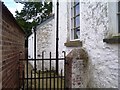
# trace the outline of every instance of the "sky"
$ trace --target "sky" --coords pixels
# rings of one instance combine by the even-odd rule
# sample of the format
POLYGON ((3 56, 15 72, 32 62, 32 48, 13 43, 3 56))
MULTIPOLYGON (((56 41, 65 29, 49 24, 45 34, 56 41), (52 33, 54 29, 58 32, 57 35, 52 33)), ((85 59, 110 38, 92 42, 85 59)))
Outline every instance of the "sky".
POLYGON ((7 5, 7 7, 9 10, 13 15, 14 17, 15 15, 15 11, 18 10, 20 12, 23 6, 23 4, 17 3, 16 4, 14 0, 2 0, 4 3, 6 7, 7 5))

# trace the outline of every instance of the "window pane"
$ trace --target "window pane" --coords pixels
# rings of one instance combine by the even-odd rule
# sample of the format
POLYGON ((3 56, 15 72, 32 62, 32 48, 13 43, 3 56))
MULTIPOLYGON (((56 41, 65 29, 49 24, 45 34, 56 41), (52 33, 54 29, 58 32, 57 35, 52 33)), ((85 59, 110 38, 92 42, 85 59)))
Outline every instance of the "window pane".
POLYGON ((74 5, 74 2, 75 1, 71 2, 71 9, 74 5))
POLYGON ((80 16, 77 16, 75 19, 75 26, 73 27, 77 27, 80 26, 80 16))
POLYGON ((74 9, 72 7, 71 12, 71 18, 75 17, 74 16, 74 9))
POLYGON ((76 39, 80 38, 80 28, 76 28, 75 30, 74 28, 74 39, 76 39))
POLYGON ((120 12, 120 0, 118 3, 118 12, 120 12))
MULTIPOLYGON (((120 14, 118 14, 118 33, 120 33, 120 14)), ((120 12, 120 0, 118 3, 118 12, 120 12)))
POLYGON ((75 0, 75 2, 80 2, 80 0, 75 0))
POLYGON ((71 29, 71 38, 73 41, 74 37, 74 29, 71 29))
POLYGON ((75 15, 78 15, 80 11, 79 3, 76 7, 75 5, 75 15))
POLYGON ((74 19, 71 19, 71 29, 73 29, 74 25, 74 19))
POLYGON ((81 0, 75 0, 75 4, 76 4, 81 0))
POLYGON ((120 15, 118 15, 118 33, 120 33, 120 15))
POLYGON ((72 0, 75 2, 72 2, 71 11, 71 39, 76 39, 80 38, 80 6, 79 2, 81 1, 78 0, 72 0))

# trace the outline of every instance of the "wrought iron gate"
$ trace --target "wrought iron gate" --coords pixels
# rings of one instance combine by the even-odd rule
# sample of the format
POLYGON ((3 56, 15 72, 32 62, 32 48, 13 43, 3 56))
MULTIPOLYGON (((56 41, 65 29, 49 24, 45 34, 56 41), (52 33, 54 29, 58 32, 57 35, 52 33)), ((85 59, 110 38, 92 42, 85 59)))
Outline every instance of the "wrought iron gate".
POLYGON ((59 4, 58 0, 57 1, 57 9, 55 10, 57 10, 56 14, 57 12, 56 18, 57 16, 56 21, 56 57, 54 58, 51 57, 51 53, 50 51, 49 58, 44 58, 44 52, 42 52, 42 58, 40 59, 36 59, 36 27, 35 25, 34 32, 34 59, 21 59, 20 58, 19 63, 22 62, 24 62, 25 66, 25 70, 22 71, 22 78, 20 78, 20 82, 22 79, 22 83, 21 85, 21 81, 19 85, 22 90, 27 89, 27 90, 29 89, 33 90, 32 89, 36 90, 43 89, 54 89, 55 90, 62 89, 60 90, 65 89, 66 85, 65 86, 66 82, 65 84, 66 79, 65 81, 66 73, 65 75, 66 69, 65 67, 66 63, 65 52, 63 52, 64 56, 63 58, 59 58, 58 52, 58 48, 59 32, 58 26, 59 24, 58 25, 59 20, 58 22, 59 14, 59 4), (59 61, 62 60, 64 61, 64 69, 60 71, 60 74, 59 71, 59 61), (38 61, 42 61, 42 70, 37 70, 36 63, 38 61), (49 68, 51 69, 47 70, 44 70, 44 61, 49 61, 49 68), (29 61, 34 61, 34 69, 29 70, 29 61), (56 70, 52 70, 51 65, 51 61, 55 61, 56 63, 56 70))
POLYGON ((61 60, 64 62, 64 69, 59 72, 59 73, 52 69, 51 65, 52 63, 50 62, 55 61, 56 63, 56 58, 52 58, 51 55, 51 51, 49 54, 49 58, 44 58, 44 52, 42 52, 42 58, 40 59, 20 59, 20 62, 23 62, 25 66, 24 70, 22 72, 22 78, 20 78, 20 79, 22 83, 20 88, 23 90, 27 89, 30 90, 28 89, 33 90, 31 89, 36 90, 45 89, 47 90, 52 89, 56 90, 54 89, 58 90, 59 89, 64 90, 66 85, 65 84, 65 80, 66 82, 65 78, 66 74, 65 76, 66 69, 65 68, 66 63, 65 52, 63 52, 64 56, 63 54, 63 58, 58 58, 58 63, 60 59, 61 60), (41 61, 42 62, 41 66, 42 64, 42 70, 37 70, 37 67, 32 68, 34 69, 29 69, 29 61, 34 61, 36 63, 37 61, 41 61), (44 62, 47 61, 49 62, 49 70, 45 70, 44 65, 45 65, 44 62))

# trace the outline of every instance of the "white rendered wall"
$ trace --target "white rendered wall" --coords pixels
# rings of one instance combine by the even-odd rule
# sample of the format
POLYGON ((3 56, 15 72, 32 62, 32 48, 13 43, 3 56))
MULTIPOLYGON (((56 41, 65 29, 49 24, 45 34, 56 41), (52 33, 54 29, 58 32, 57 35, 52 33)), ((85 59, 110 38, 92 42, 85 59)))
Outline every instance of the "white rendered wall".
MULTIPOLYGON (((37 36, 37 55, 39 55, 40 57, 37 56, 37 58, 42 58, 41 57, 42 50, 43 51, 45 51, 45 57, 48 57, 49 59, 49 52, 52 52, 52 57, 54 57, 55 59, 56 55, 56 2, 53 2, 53 13, 55 13, 54 19, 41 26, 41 25, 37 27, 37 32, 36 30, 37 36)), ((59 4, 59 57, 63 57, 63 55, 62 51, 66 51, 66 47, 64 45, 65 41, 66 43, 67 33, 67 23, 66 25, 67 21, 67 3, 61 2, 59 4)), ((64 62, 63 61, 59 61, 59 72, 62 70, 60 69, 64 70, 64 64, 63 64, 64 62)), ((38 65, 38 69, 42 68, 41 67, 40 65, 42 64, 38 63, 39 67, 38 65)), ((46 66, 48 66, 45 68, 49 68, 49 67, 48 63, 46 66)), ((56 67, 55 64, 56 65, 54 62, 54 68, 56 67)))
MULTIPOLYGON (((50 58, 50 51, 52 55, 52 58, 55 58, 55 30, 53 29, 54 25, 54 19, 50 19, 44 22, 40 25, 37 27, 37 31, 36 32, 37 40, 36 38, 37 42, 37 57, 38 59, 42 58, 42 53, 44 50, 44 58, 50 58)), ((49 65, 49 61, 44 61, 45 65, 44 63, 44 70, 47 69, 45 70, 49 70, 50 66, 49 65)), ((42 61, 38 61, 37 64, 37 68, 40 70, 42 70, 42 61)), ((55 68, 55 64, 53 60, 52 62, 52 68, 56 69, 55 68)))
MULTIPOLYGON (((28 59, 34 59, 34 33, 33 33, 29 36, 28 41, 28 59)), ((29 61, 33 67, 34 67, 34 61, 29 61)))
MULTIPOLYGON (((118 88, 118 45, 116 44, 108 44, 104 42, 103 41, 103 40, 107 35, 110 30, 109 27, 112 25, 109 25, 109 20, 108 7, 108 3, 95 2, 89 3, 84 3, 86 2, 82 3, 81 4, 81 39, 79 39, 83 41, 83 47, 87 50, 89 57, 89 80, 88 87, 97 88, 118 88)), ((114 30, 113 28, 113 33, 115 29, 115 33, 116 32, 115 28, 114 30)), ((115 24, 117 23, 115 22, 111 22, 115 24)))
MULTIPOLYGON (((66 47, 64 45, 65 41, 66 43, 67 35, 67 2, 61 2, 63 1, 59 2, 59 42, 57 43, 59 43, 58 47, 59 53, 59 57, 63 57, 64 53, 63 55, 62 51, 66 51, 66 47)), ((59 74, 61 70, 62 69, 64 73, 64 61, 60 60, 62 61, 59 61, 59 74)), ((55 22, 55 24, 56 24, 56 23, 55 22)))
MULTIPOLYGON (((117 26, 114 26, 117 24, 116 15, 113 15, 114 9, 116 10, 117 9, 113 7, 117 6, 114 3, 111 8, 110 5, 109 3, 101 2, 81 2, 81 7, 80 16, 81 14, 80 21, 80 41, 84 42, 83 43, 83 48, 85 48, 88 53, 89 57, 89 76, 88 81, 86 81, 88 87, 99 88, 118 88, 118 44, 108 44, 104 42, 103 41, 104 38, 108 37, 112 29, 112 34, 115 35, 116 35, 117 30, 117 26), (110 11, 113 14, 111 15, 110 16, 110 11), (111 17, 112 21, 111 23, 110 19, 111 17), (112 8, 114 8, 111 10, 109 9, 112 8), (111 28, 112 27, 114 28, 111 28)), ((59 36, 59 52, 61 52, 64 50, 68 53, 73 49, 76 47, 71 48, 65 47, 64 44, 67 40, 67 37, 65 36, 69 35, 67 30, 70 28, 66 26, 67 24, 67 13, 66 6, 64 2, 60 3, 60 13, 62 14, 59 14, 59 36)), ((69 21, 68 24, 69 26, 69 21)), ((60 56, 62 55, 61 53, 60 56)))

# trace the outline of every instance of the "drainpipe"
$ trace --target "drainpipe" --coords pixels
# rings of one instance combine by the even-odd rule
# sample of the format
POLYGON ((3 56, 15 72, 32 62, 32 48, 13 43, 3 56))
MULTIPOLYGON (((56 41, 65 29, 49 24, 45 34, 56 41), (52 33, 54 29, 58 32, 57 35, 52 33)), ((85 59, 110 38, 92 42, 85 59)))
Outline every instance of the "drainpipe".
POLYGON ((36 27, 35 25, 34 32, 34 68, 35 72, 34 70, 35 76, 34 74, 35 78, 35 89, 36 87, 36 69, 37 71, 36 62, 36 27))
POLYGON ((59 35, 58 37, 59 33, 59 1, 57 0, 57 9, 56 22, 56 73, 60 74, 59 73, 59 64, 58 55, 59 57, 58 50, 58 45, 59 35))

